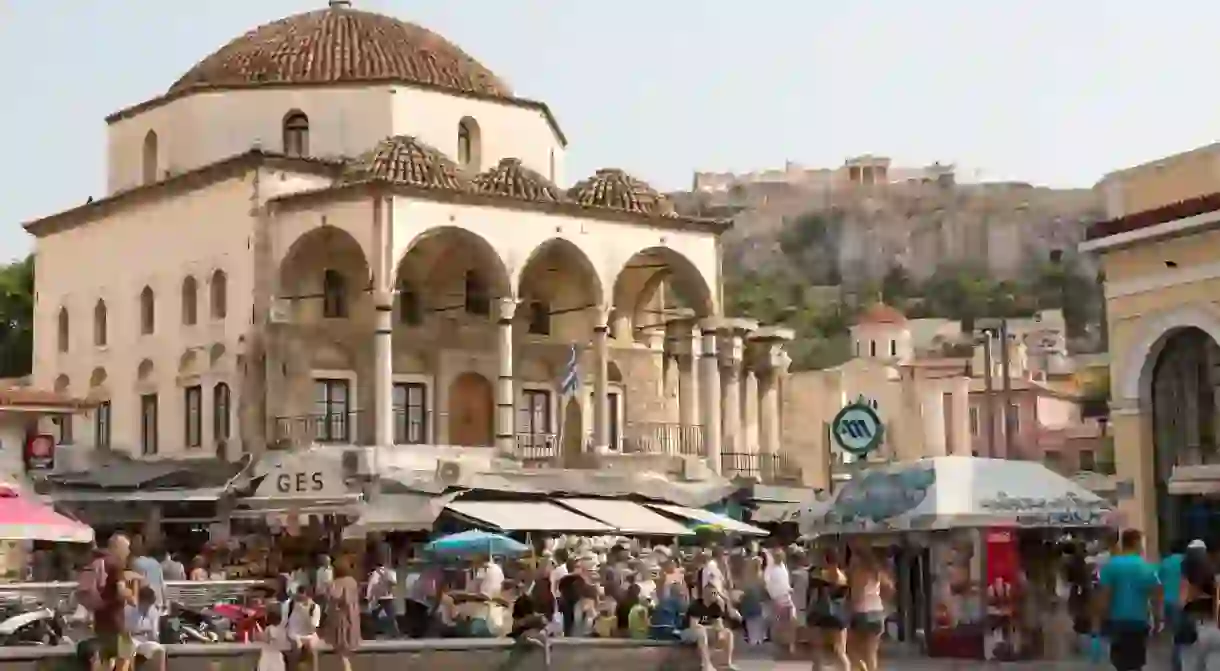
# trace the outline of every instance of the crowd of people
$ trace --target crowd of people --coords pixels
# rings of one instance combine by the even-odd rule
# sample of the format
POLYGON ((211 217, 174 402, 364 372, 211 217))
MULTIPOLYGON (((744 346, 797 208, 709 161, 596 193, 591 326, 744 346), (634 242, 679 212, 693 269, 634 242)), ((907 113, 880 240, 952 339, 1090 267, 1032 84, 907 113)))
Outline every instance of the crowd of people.
MULTIPOLYGON (((296 659, 314 662, 324 643, 349 670, 352 653, 365 638, 508 637, 549 651, 548 641, 558 636, 682 640, 697 646, 705 670, 731 667, 741 647, 773 646, 778 655, 790 655, 806 643, 813 643, 817 668, 874 671, 893 584, 883 557, 866 547, 851 547, 845 557, 832 547, 814 552, 799 548, 641 546, 624 538, 606 544, 584 541, 521 558, 470 557, 459 563, 430 561, 391 564, 388 553, 376 552, 366 565, 362 557, 317 555, 308 562, 296 561, 280 577, 262 629, 255 636, 263 648, 259 671, 281 671, 296 659)), ((138 538, 116 533, 78 574, 77 603, 90 614, 95 635, 87 647, 92 669, 128 671, 139 657, 164 670, 166 657, 158 636, 166 609, 166 582, 189 572, 171 556, 157 556, 138 538)))

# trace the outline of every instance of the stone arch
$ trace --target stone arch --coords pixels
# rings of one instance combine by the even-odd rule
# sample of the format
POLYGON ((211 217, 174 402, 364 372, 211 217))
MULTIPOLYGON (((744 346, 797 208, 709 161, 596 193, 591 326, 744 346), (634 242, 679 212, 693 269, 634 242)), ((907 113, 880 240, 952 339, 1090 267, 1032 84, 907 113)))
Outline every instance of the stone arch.
POLYGON ((108 380, 108 374, 104 367, 98 367, 94 368, 90 375, 89 386, 91 390, 104 388, 108 380))
MULTIPOLYGON (((717 312, 717 297, 714 288, 694 264, 685 256, 669 247, 659 246, 639 250, 628 259, 616 274, 613 289, 613 299, 616 310, 615 320, 628 320, 632 330, 658 326, 664 322, 664 315, 650 313, 663 301, 666 310, 675 307, 689 308, 699 318, 714 316, 717 312), (666 302, 670 298, 677 298, 680 305, 674 306, 666 302)), ((617 334, 621 330, 616 327, 613 331, 617 334)))
POLYGON ((61 374, 55 378, 53 389, 57 394, 65 394, 69 392, 71 385, 70 377, 65 374, 61 374))
POLYGON ((1179 308, 1163 311, 1144 319, 1139 338, 1122 356, 1123 367, 1121 373, 1122 377, 1113 385, 1118 394, 1117 402, 1133 405, 1150 397, 1153 369, 1166 343, 1176 330, 1193 327, 1205 332, 1216 342, 1220 344, 1220 317, 1214 310, 1199 306, 1185 306, 1179 308))
POLYGON ((295 240, 280 263, 278 272, 279 288, 279 299, 287 301, 297 321, 313 321, 324 316, 338 317, 355 315, 362 304, 371 300, 368 290, 372 279, 371 269, 364 249, 356 238, 347 230, 332 226, 323 226, 309 231, 295 240), (343 277, 341 290, 332 295, 324 292, 324 277, 336 275, 343 277))
POLYGON ((286 156, 300 157, 309 156, 309 145, 310 123, 308 116, 302 111, 298 109, 292 109, 284 115, 282 122, 282 150, 286 156))
POLYGON ((214 370, 222 367, 226 350, 226 346, 222 343, 215 343, 209 347, 209 367, 214 370))
MULTIPOLYGON (((395 284, 400 300, 400 320, 404 317, 401 304, 405 295, 413 295, 419 300, 423 313, 451 312, 469 302, 472 278, 482 285, 487 303, 514 296, 512 278, 503 259, 490 242, 476 232, 454 226, 440 226, 425 230, 412 239, 395 264, 395 284)), ((487 307, 489 313, 494 306, 489 304, 476 307, 487 307)))
POLYGON ((61 306, 58 313, 57 320, 57 350, 62 353, 69 351, 71 338, 69 313, 66 306, 61 306))
POLYGON ((179 375, 184 376, 198 374, 198 356, 196 348, 190 348, 185 350, 179 358, 178 371, 179 375))
POLYGON ((157 133, 153 130, 149 130, 146 134, 143 141, 142 152, 141 178, 144 185, 152 184, 158 180, 159 162, 159 141, 157 133))
POLYGON ((455 156, 459 165, 468 172, 474 173, 481 170, 482 146, 481 129, 477 121, 473 117, 465 116, 459 122, 457 131, 455 156))
POLYGON ((597 270, 583 250, 569 239, 553 237, 537 246, 518 270, 515 277, 516 295, 520 300, 522 320, 530 332, 539 335, 553 335, 572 340, 582 340, 593 329, 593 310, 605 304, 604 288, 597 270), (539 330, 540 322, 545 322, 545 330, 539 330))
POLYGON ((153 376, 155 372, 155 368, 151 359, 144 358, 138 365, 137 370, 137 382, 142 383, 148 383, 153 381, 153 376))

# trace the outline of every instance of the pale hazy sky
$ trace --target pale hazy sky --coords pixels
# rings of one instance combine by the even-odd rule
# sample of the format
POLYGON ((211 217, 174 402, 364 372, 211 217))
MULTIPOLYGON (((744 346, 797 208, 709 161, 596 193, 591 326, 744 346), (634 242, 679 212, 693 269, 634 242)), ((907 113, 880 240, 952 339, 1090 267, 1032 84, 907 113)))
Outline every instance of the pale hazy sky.
MULTIPOLYGON (((355 6, 415 21, 448 37, 509 82, 520 96, 548 101, 571 142, 567 170, 569 182, 605 166, 622 167, 666 190, 685 187, 696 168, 740 171, 781 165, 786 158, 811 165, 836 166, 849 154, 888 154, 899 164, 954 162, 986 179, 1013 179, 1051 185, 1088 186, 1110 170, 1212 142, 1220 125, 1220 87, 1213 76, 1220 59, 1220 5, 1198 0, 833 0, 354 0, 355 6)), ((102 196, 106 114, 155 96, 204 56, 257 24, 326 5, 321 0, 0 0, 0 80, 5 86, 0 118, 6 157, 0 172, 0 258, 24 254, 31 245, 19 223, 102 196)))

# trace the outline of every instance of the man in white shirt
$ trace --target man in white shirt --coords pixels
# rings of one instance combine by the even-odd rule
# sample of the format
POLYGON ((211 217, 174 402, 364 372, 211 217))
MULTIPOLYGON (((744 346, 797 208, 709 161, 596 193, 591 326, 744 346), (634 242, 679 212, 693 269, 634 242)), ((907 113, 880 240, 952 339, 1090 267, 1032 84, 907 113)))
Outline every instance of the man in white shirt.
POLYGON ((314 581, 314 593, 319 596, 324 597, 330 593, 330 586, 333 581, 334 575, 331 559, 328 555, 323 554, 318 557, 318 567, 315 572, 314 581))
POLYGON ((553 595, 557 598, 559 597, 559 591, 558 586, 560 581, 569 574, 568 559, 568 555, 567 551, 563 549, 559 549, 555 554, 552 562, 552 566, 548 578, 553 595))
POLYGON ((720 598, 727 605, 729 595, 726 587, 725 580, 720 564, 710 553, 705 551, 700 554, 701 572, 700 588, 701 592, 709 592, 720 598))
POLYGON ((307 587, 302 586, 297 588, 293 598, 284 605, 283 620, 287 636, 292 646, 294 655, 310 654, 311 658, 311 668, 317 669, 320 640, 318 630, 321 624, 321 609, 311 596, 307 587))
POLYGON ((394 600, 395 596, 394 591, 398 581, 396 571, 380 561, 370 574, 367 585, 366 597, 379 634, 388 635, 394 638, 400 637, 394 600))
POLYGON ((139 590, 138 603, 134 605, 127 605, 124 612, 126 632, 131 642, 131 648, 125 652, 127 659, 133 662, 138 657, 143 658, 156 665, 161 671, 165 671, 167 663, 164 647, 159 643, 160 625, 160 612, 156 604, 157 596, 154 589, 146 585, 139 590))
POLYGON ((476 591, 490 599, 500 597, 505 577, 502 568, 489 556, 475 572, 475 583, 476 591))

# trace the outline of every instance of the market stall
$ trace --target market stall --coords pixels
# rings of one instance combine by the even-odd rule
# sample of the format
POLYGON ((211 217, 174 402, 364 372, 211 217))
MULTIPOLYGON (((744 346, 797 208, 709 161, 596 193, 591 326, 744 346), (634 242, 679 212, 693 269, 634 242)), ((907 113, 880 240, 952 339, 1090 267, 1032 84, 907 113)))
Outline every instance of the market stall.
POLYGON ((818 536, 863 536, 881 544, 903 548, 904 563, 898 568, 899 598, 903 629, 921 633, 930 654, 960 657, 1010 658, 1035 656, 1040 645, 1036 613, 1049 586, 1044 569, 1054 561, 1043 555, 1064 530, 1102 529, 1118 523, 1116 512, 1110 503, 1036 462, 962 457, 937 457, 871 468, 856 475, 828 501, 809 506, 800 518, 801 533, 818 536))

